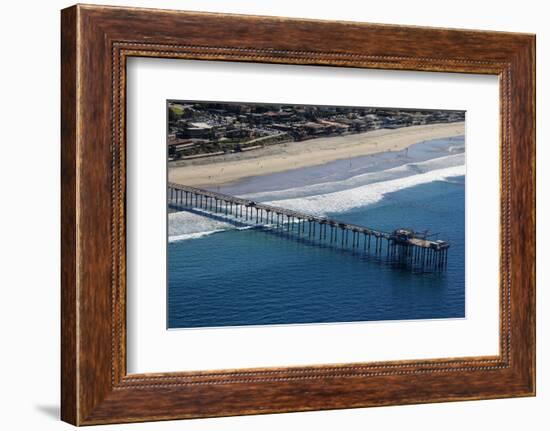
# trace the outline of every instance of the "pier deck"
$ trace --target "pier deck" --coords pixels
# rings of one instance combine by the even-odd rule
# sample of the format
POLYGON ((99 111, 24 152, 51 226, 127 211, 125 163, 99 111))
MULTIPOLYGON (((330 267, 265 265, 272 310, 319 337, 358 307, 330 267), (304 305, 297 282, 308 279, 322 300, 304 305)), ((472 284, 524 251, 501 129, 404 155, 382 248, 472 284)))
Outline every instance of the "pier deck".
POLYGON ((339 221, 331 218, 312 215, 289 209, 269 205, 221 193, 175 183, 168 183, 168 199, 170 204, 179 208, 197 208, 210 213, 234 218, 247 224, 267 226, 309 239, 342 247, 360 250, 380 256, 386 255, 387 259, 405 264, 414 268, 427 269, 442 269, 446 267, 448 250, 450 246, 448 241, 432 240, 419 236, 412 230, 401 228, 388 232, 339 221))

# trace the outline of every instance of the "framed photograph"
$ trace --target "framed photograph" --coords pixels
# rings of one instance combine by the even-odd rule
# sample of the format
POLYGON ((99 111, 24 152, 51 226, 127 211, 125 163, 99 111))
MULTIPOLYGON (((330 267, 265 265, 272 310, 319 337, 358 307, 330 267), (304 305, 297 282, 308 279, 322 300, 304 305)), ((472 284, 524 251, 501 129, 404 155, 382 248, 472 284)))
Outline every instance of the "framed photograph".
POLYGON ((527 396, 535 395, 535 39, 534 35, 82 5, 62 10, 62 419, 76 425, 84 425, 527 396))

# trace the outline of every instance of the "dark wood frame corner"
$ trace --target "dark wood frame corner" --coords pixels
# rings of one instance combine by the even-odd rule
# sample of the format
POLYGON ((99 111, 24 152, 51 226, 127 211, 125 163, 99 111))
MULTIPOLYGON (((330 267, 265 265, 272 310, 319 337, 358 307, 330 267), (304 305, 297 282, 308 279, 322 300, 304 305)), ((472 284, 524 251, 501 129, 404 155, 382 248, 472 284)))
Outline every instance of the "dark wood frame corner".
POLYGON ((64 421, 77 425, 344 408, 535 395, 535 35, 231 15, 78 5, 62 11, 61 43, 62 47, 62 184, 62 385, 61 416, 64 421), (501 135, 500 352, 498 356, 278 368, 131 375, 126 374, 125 327, 125 95, 126 59, 132 56, 251 62, 491 74, 500 76, 501 135))

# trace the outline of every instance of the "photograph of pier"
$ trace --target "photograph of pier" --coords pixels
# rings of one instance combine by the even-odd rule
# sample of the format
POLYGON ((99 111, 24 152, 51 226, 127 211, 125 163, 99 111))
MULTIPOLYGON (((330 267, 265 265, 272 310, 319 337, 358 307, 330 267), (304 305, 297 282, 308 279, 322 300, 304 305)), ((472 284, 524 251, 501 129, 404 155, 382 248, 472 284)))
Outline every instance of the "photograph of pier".
POLYGON ((423 319, 465 318, 465 112, 442 110, 187 101, 167 101, 167 155, 168 173, 167 196, 168 236, 167 240, 168 310, 168 329, 262 325, 333 323, 423 319))

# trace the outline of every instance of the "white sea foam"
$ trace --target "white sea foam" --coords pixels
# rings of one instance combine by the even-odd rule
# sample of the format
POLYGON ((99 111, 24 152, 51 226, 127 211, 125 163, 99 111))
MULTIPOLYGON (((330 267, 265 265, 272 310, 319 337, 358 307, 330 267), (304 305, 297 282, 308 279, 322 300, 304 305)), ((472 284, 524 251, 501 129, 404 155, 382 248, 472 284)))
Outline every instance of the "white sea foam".
POLYGON ((320 183, 289 189, 265 192, 243 195, 242 197, 248 199, 263 202, 269 201, 269 202, 320 195, 357 188, 361 186, 403 178, 450 167, 464 166, 465 161, 465 157, 464 153, 459 153, 432 159, 420 162, 413 162, 380 171, 360 174, 346 179, 337 181, 320 183))
POLYGON ((168 234, 169 242, 198 238, 207 235, 229 229, 233 228, 232 224, 213 219, 209 217, 185 211, 170 213, 168 216, 168 234))
POLYGON ((249 229, 255 226, 236 226, 232 223, 215 220, 206 215, 202 215, 185 211, 169 213, 168 224, 168 241, 172 242, 195 239, 232 229, 243 230, 249 229))
POLYGON ((169 242, 184 241, 182 240, 196 239, 213 234, 215 233, 224 231, 223 229, 219 229, 217 230, 216 230, 201 232, 185 234, 169 236, 169 242))
POLYGON ((461 165, 430 171, 395 179, 373 183, 362 186, 330 193, 299 198, 287 199, 269 202, 270 205, 278 206, 317 215, 322 215, 328 213, 339 213, 378 202, 387 194, 393 192, 403 189, 435 181, 440 181, 452 177, 465 175, 465 165, 461 165))

